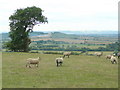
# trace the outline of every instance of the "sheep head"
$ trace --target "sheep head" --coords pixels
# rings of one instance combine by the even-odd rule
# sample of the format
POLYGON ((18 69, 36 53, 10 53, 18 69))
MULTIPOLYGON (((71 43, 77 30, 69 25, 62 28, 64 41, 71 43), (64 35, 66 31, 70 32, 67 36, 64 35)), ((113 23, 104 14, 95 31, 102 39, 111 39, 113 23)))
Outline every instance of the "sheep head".
POLYGON ((38 56, 38 60, 41 60, 40 56, 39 58, 38 56))

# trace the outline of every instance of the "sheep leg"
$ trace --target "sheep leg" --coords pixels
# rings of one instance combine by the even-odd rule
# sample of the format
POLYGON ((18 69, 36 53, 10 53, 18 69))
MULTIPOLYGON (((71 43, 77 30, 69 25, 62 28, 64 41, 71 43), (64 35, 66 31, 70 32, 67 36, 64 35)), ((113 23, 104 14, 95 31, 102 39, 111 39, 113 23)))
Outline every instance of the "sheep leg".
POLYGON ((118 60, 120 57, 120 55, 118 55, 118 60))
POLYGON ((38 68, 38 63, 37 66, 38 68))
POLYGON ((57 61, 57 66, 58 68, 59 64, 57 61))
POLYGON ((62 66, 62 62, 60 62, 61 67, 62 66))
POLYGON ((29 68, 31 68, 30 64, 29 63, 29 68))
POLYGON ((111 61, 112 64, 115 64, 113 63, 115 62, 111 61))
POLYGON ((69 54, 68 57, 69 59, 69 54))
POLYGON ((57 61, 56 60, 57 66, 58 67, 59 66, 59 62, 57 61))
POLYGON ((117 61, 115 59, 114 62, 115 63, 117 64, 117 61))
POLYGON ((62 63, 60 63, 60 66, 62 66, 62 63))
POLYGON ((26 64, 26 67, 28 67, 28 64, 26 64))

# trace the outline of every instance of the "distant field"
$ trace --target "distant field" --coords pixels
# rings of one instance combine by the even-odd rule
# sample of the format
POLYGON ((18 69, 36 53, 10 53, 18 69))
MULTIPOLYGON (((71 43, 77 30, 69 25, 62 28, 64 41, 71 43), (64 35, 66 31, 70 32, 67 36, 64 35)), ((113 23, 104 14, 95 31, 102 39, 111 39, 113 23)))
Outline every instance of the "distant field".
MULTIPOLYGON (((112 44, 118 41, 118 39, 117 35, 108 35, 110 34, 104 35, 99 35, 101 34, 94 35, 88 34, 90 35, 80 35, 70 34, 66 34, 58 32, 55 32, 46 36, 37 36, 31 37, 31 40, 32 42, 30 46, 31 49, 34 50, 38 49, 39 50, 51 50, 55 51, 58 50, 56 51, 62 50, 60 51, 64 50, 62 51, 68 50, 75 51, 79 50, 78 51, 82 50, 82 48, 87 48, 88 51, 88 48, 91 52, 91 50, 95 50, 95 48, 97 52, 97 50, 101 50, 101 47, 104 52, 105 49, 102 48, 104 48, 110 44, 112 44), (54 47, 50 47, 51 44, 54 47), (58 43, 59 41, 59 45, 58 43), (47 47, 46 45, 47 43, 47 47), (55 48, 54 46, 55 44, 55 48), (57 44, 57 48, 56 46, 57 44)), ((108 48, 108 46, 106 50, 109 50, 108 48)))
MULTIPOLYGON (((104 51, 107 50, 105 51, 110 51, 111 47, 107 45, 112 44, 113 44, 118 41, 118 39, 117 34, 95 34, 97 35, 91 34, 86 35, 78 34, 80 35, 76 34, 67 34, 59 32, 44 33, 42 32, 33 32, 35 33, 31 33, 30 38, 32 42, 31 43, 29 46, 31 51, 34 50, 41 50, 58 51, 81 51, 85 50, 90 51, 102 51, 100 50, 104 51)), ((10 40, 9 35, 8 33, 5 33, 1 36, 3 36, 2 41, 0 44, 1 44, 4 50, 8 50, 7 49, 5 45, 6 42, 10 40)), ((116 49, 117 48, 113 49, 112 50, 112 51, 116 49)))
MULTIPOLYGON (((37 38, 33 38, 30 40, 35 41, 46 40, 44 41, 48 40, 52 40, 57 41, 62 41, 70 43, 75 43, 79 44, 80 43, 84 43, 84 40, 78 39, 73 39, 59 38, 55 39, 51 38, 47 37, 49 38, 39 38, 35 37, 37 38)), ((116 38, 115 40, 113 39, 109 40, 108 38, 107 41, 105 37, 104 39, 100 40, 101 39, 97 40, 92 40, 94 39, 87 40, 87 43, 92 44, 109 44, 114 42, 118 40, 116 38)))
MULTIPOLYGON (((7 52, 3 52, 3 65, 2 69, 3 71, 2 76, 3 74, 2 81, 2 87, 5 88, 118 88, 118 64, 114 64, 114 65, 108 60, 106 60, 104 56, 101 57, 99 58, 95 56, 77 55, 71 55, 70 58, 67 58, 67 56, 64 60, 63 66, 59 67, 56 67, 55 62, 55 58, 61 56, 61 55, 44 54, 34 53, 19 53, 7 52), (38 57, 39 55, 42 59, 38 68, 37 67, 27 68, 25 67, 26 61, 27 58, 34 57, 38 57)), ((104 52, 104 55, 111 53, 113 52, 104 52)), ((90 52, 88 53, 92 53, 94 52, 90 52)))
POLYGON ((109 44, 117 41, 118 39, 117 34, 113 35, 115 34, 111 35, 109 34, 105 34, 101 35, 103 34, 99 34, 91 35, 93 34, 83 35, 71 34, 67 34, 59 32, 55 32, 46 36, 35 36, 31 37, 32 42, 33 41, 46 40, 47 40, 62 41, 70 43, 76 43, 74 44, 78 43, 76 44, 84 43, 85 41, 89 44, 109 44))

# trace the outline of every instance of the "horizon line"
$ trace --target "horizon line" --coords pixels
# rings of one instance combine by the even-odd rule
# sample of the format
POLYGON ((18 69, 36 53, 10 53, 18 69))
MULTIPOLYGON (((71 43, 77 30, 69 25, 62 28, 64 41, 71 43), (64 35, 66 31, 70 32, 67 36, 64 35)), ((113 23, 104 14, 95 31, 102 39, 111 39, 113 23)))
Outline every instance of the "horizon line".
MULTIPOLYGON (((88 31, 90 32, 95 31, 100 32, 104 31, 102 32, 109 31, 119 31, 117 30, 44 30, 38 31, 40 30, 35 30, 32 32, 54 32, 52 31, 56 32, 60 31, 59 32, 65 31, 76 32, 76 31, 78 32, 82 31, 83 32, 86 31, 84 32, 88 31)), ((0 32, 1 33, 9 33, 11 31, 3 31, 5 32, 0 32)))

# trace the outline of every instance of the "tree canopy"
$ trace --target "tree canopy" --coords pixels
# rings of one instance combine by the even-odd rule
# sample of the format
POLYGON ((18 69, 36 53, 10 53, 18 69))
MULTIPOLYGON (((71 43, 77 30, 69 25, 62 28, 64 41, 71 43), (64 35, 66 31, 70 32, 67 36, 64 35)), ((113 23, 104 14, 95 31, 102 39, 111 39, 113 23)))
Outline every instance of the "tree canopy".
POLYGON ((25 52, 29 50, 29 45, 31 42, 31 40, 29 38, 29 33, 33 31, 33 27, 38 24, 45 23, 47 22, 48 24, 47 18, 48 17, 46 17, 42 14, 43 10, 41 8, 33 6, 34 7, 29 7, 22 9, 17 9, 14 14, 9 17, 10 22, 9 27, 10 25, 10 30, 9 34, 11 35, 9 35, 11 39, 12 40, 5 45, 11 50, 14 51, 23 51, 25 52))

